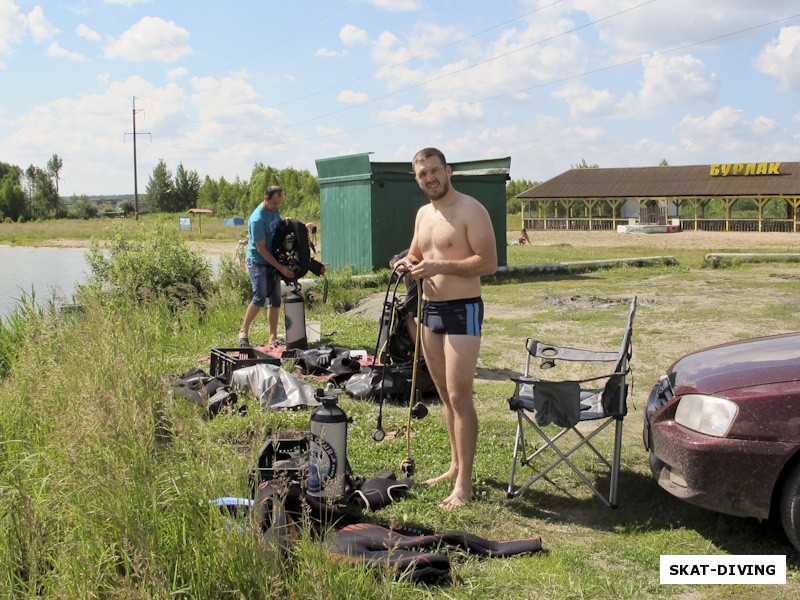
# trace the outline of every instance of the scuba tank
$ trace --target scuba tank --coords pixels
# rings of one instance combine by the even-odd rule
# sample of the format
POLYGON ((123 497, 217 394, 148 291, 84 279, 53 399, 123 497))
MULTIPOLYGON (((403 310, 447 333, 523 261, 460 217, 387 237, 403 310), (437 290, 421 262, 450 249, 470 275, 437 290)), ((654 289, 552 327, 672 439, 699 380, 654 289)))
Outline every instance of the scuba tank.
POLYGON ((337 396, 343 390, 331 388, 317 391, 315 395, 322 404, 315 409, 310 418, 310 429, 308 493, 313 496, 334 500, 344 497, 348 465, 346 452, 347 446, 347 431, 349 419, 345 413, 337 404, 337 396))
POLYGON ((295 283, 289 290, 284 301, 284 311, 286 334, 286 349, 307 349, 308 343, 306 334, 305 311, 304 301, 300 293, 300 289, 299 284, 295 283))

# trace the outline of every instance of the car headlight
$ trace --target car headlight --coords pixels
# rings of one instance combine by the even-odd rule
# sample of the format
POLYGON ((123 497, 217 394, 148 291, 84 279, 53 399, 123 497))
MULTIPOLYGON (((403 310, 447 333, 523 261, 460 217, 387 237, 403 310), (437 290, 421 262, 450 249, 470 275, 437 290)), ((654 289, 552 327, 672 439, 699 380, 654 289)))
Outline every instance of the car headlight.
POLYGON ((713 396, 698 394, 686 394, 680 399, 675 416, 676 423, 694 431, 707 435, 717 437, 725 437, 738 414, 738 406, 730 400, 713 396))

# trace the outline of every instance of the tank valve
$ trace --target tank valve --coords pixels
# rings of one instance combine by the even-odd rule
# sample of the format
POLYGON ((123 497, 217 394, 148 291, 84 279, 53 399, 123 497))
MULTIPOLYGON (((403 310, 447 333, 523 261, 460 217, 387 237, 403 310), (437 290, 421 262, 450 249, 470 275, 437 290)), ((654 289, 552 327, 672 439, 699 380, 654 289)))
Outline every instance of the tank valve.
POLYGON ((400 468, 405 475, 409 477, 413 476, 415 471, 415 463, 413 459, 407 456, 401 463, 400 468))

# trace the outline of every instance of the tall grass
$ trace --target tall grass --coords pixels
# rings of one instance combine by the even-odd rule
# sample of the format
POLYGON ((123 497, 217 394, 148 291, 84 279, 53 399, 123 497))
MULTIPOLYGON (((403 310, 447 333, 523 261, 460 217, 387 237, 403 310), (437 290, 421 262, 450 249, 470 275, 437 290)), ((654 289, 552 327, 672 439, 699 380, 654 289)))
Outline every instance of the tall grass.
MULTIPOLYGON (((93 304, 72 324, 46 317, 34 319, 16 360, 16 373, 0 393, 0 440, 0 594, 4 597, 58 597, 69 598, 114 597, 277 598, 288 596, 290 587, 319 593, 338 580, 341 587, 353 585, 352 572, 348 576, 321 559, 319 548, 297 560, 319 574, 309 578, 306 568, 286 568, 253 534, 237 530, 207 501, 222 495, 249 496, 247 475, 266 425, 257 417, 210 424, 187 402, 170 396, 158 377, 184 369, 187 363, 176 358, 197 351, 184 342, 184 333, 202 327, 199 318, 175 319, 172 310, 154 305, 125 314, 93 304)), ((374 578, 362 576, 360 587, 366 598, 379 596, 374 578)))
MULTIPOLYGON (((248 475, 267 432, 308 429, 309 411, 259 411, 253 398, 241 395, 250 408, 246 415, 230 412, 209 420, 192 404, 170 394, 159 378, 203 366, 211 348, 233 345, 245 304, 237 292, 218 290, 202 311, 192 306, 178 310, 162 301, 123 307, 86 297, 83 312, 72 316, 50 310, 34 311, 15 325, 11 366, 0 386, 0 597, 7 598, 487 598, 541 598, 792 597, 800 590, 798 555, 775 526, 704 511, 669 496, 651 479, 641 443, 641 411, 650 385, 674 358, 705 343, 795 327, 800 265, 745 265, 715 270, 686 267, 624 268, 561 278, 553 276, 484 286, 487 307, 502 309, 486 317, 475 397, 481 428, 475 470, 475 502, 449 513, 435 507, 450 492, 449 483, 414 487, 409 497, 365 518, 370 520, 466 530, 495 540, 542 535, 546 553, 505 559, 479 559, 451 550, 454 583, 432 588, 394 581, 390 573, 347 564, 328 555, 315 536, 303 535, 285 560, 262 543, 248 519, 231 522, 207 502, 221 496, 250 497, 248 475), (625 430, 619 510, 607 510, 567 472, 557 471, 517 500, 508 500, 505 493, 515 425, 505 401, 513 387, 507 376, 521 369, 524 337, 535 334, 570 346, 617 344, 626 310, 625 303, 581 304, 584 300, 626 298, 637 292, 641 300, 634 333, 634 388, 625 430), (781 587, 659 586, 659 554, 787 554, 789 561, 788 585, 781 587), (703 303, 711 295, 722 300, 703 303)), ((382 423, 389 435, 380 445, 370 439, 378 408, 372 403, 341 397, 341 405, 352 419, 347 452, 355 473, 369 476, 384 468, 396 471, 405 455, 406 405, 388 403, 382 423)), ((410 433, 419 481, 444 471, 450 455, 440 402, 429 398, 430 417, 414 422, 410 433)), ((315 298, 306 317, 322 320, 323 342, 373 351, 378 323, 372 316, 344 315, 315 298)), ((348 288, 346 277, 331 277, 342 307, 379 288, 348 288)), ((579 466, 593 473, 589 458, 574 456, 579 466)), ((267 331, 261 315, 253 326, 255 335, 267 331)), ((612 441, 597 440, 606 450, 612 441)))

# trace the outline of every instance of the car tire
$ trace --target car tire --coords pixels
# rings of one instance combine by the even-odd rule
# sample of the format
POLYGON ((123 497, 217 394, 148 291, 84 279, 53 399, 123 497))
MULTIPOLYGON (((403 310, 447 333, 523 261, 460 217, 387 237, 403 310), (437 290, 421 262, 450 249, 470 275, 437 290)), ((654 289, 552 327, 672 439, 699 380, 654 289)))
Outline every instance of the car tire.
POLYGON ((781 521, 785 534, 794 547, 800 550, 800 464, 797 464, 787 478, 782 489, 780 501, 780 513, 781 521))

